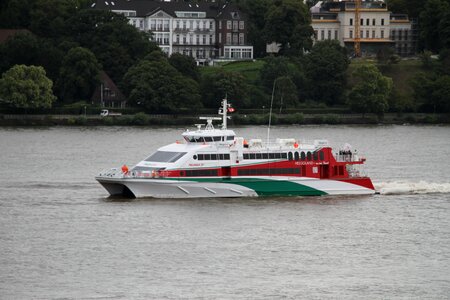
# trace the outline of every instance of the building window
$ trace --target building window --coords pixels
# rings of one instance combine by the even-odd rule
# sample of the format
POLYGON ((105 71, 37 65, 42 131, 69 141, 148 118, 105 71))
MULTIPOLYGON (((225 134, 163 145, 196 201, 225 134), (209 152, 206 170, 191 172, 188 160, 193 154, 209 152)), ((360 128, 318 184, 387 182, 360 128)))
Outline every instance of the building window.
POLYGON ((233 44, 236 45, 238 44, 238 36, 239 38, 238 34, 233 34, 233 44))
POLYGON ((217 42, 222 43, 222 33, 219 33, 219 41, 217 42))
POLYGON ((203 35, 203 44, 206 45, 206 35, 203 35))
POLYGON ((360 33, 360 38, 363 38, 363 30, 361 30, 360 33))
POLYGON ((366 38, 369 38, 370 34, 369 35, 369 30, 367 30, 366 33, 366 38))
POLYGON ((337 40, 338 40, 338 30, 335 30, 335 34, 334 39, 337 40))
POLYGON ((353 38, 353 32, 351 29, 349 32, 349 38, 353 38))
POLYGON ((186 35, 183 35, 183 44, 186 44, 186 35))
POLYGON ((239 24, 239 29, 242 30, 244 29, 244 21, 240 21, 239 24))
POLYGON ((361 26, 364 25, 364 19, 361 18, 360 20, 360 24, 361 26))
POLYGON ((398 39, 399 40, 401 41, 402 39, 402 32, 403 31, 399 30, 398 39))
POLYGON ((226 39, 226 43, 229 44, 231 44, 231 33, 227 33, 226 39))
POLYGON ((318 31, 316 30, 314 30, 314 40, 318 40, 318 31))
POLYGON ((238 28, 239 24, 238 26, 239 22, 237 21, 233 21, 233 30, 238 30, 238 28))
POLYGON ((376 33, 374 29, 372 32, 372 38, 375 39, 375 33, 376 33))
POLYGON ((404 35, 404 40, 408 40, 408 30, 405 30, 404 35))
POLYGON ((220 21, 222 20, 218 21, 220 31, 222 28, 222 21, 220 21))
POLYGON ((353 24, 353 20, 354 19, 350 18, 350 26, 354 25, 353 24))
POLYGON ((239 43, 240 45, 244 45, 244 35, 245 34, 241 33, 239 35, 239 43))
POLYGON ((227 29, 230 30, 232 29, 232 26, 231 23, 232 25, 231 21, 227 21, 227 29))
POLYGON ((376 18, 372 19, 372 25, 375 26, 376 24, 376 19, 374 19, 376 18))
POLYGON ((325 38, 325 34, 324 30, 321 30, 321 40, 324 40, 325 38))
POLYGON ((383 40, 384 36, 384 30, 381 30, 381 37, 383 40))
POLYGON ((331 40, 331 30, 328 30, 328 40, 331 40))
POLYGON ((381 26, 384 26, 384 19, 381 19, 381 26))
POLYGON ((370 24, 370 19, 366 19, 366 26, 369 26, 370 24))
POLYGON ((214 36, 212 35, 210 35, 210 43, 208 44, 212 45, 214 43, 213 38, 214 40, 214 36))

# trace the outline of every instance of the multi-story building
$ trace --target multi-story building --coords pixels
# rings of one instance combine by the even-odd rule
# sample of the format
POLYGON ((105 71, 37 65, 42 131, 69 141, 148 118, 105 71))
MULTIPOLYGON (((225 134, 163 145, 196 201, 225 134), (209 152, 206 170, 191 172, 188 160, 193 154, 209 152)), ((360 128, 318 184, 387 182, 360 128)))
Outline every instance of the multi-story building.
MULTIPOLYGON (((353 52, 356 35, 355 29, 359 27, 359 35, 361 48, 361 52, 363 56, 375 54, 384 47, 394 47, 398 41, 396 40, 398 31, 409 32, 412 30, 412 25, 405 15, 400 16, 391 13, 384 1, 363 1, 361 4, 359 21, 355 19, 355 1, 325 2, 321 1, 315 6, 311 8, 312 22, 312 26, 314 30, 314 41, 330 39, 338 40, 342 46, 346 46, 351 51, 353 52), (357 21, 359 26, 356 26, 357 21)), ((403 48, 395 47, 399 55, 411 55, 414 51, 414 47, 410 45, 407 51, 403 51, 403 48)), ((413 34, 410 34, 411 39, 413 34)))
POLYGON ((96 9, 104 9, 125 15, 131 24, 140 30, 152 33, 152 38, 166 54, 179 53, 194 57, 199 64, 204 64, 216 59, 253 59, 253 48, 247 41, 247 21, 246 16, 230 3, 218 1, 201 1, 197 2, 144 0, 105 0, 97 1, 92 7, 96 9))

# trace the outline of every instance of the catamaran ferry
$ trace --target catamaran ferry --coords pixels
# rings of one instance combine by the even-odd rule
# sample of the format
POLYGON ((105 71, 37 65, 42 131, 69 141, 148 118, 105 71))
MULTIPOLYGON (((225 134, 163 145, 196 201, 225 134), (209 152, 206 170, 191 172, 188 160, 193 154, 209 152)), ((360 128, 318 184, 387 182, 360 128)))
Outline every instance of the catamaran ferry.
POLYGON ((113 196, 168 198, 252 197, 263 196, 309 196, 363 194, 374 194, 375 190, 371 180, 362 169, 365 158, 352 151, 349 145, 335 153, 326 140, 318 140, 307 142, 292 138, 269 140, 270 126, 267 140, 238 138, 234 131, 227 128, 228 112, 232 109, 225 98, 218 113, 223 117, 203 117, 207 122, 206 126, 198 124, 197 129, 192 131, 186 130, 182 135, 183 141, 164 146, 129 170, 126 166, 111 169, 100 173, 95 179, 113 196), (215 129, 212 120, 222 120, 221 129, 215 129))

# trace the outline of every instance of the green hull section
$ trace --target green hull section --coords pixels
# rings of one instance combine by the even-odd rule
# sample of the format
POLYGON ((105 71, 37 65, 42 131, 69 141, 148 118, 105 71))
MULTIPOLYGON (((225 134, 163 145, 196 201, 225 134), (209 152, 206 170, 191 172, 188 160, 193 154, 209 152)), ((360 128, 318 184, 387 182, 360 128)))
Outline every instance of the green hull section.
POLYGON ((274 180, 259 178, 188 178, 190 179, 183 178, 171 179, 165 178, 171 180, 177 180, 199 182, 209 182, 229 184, 234 184, 246 187, 255 191, 260 196, 317 196, 328 195, 325 192, 297 183, 285 180, 274 180))

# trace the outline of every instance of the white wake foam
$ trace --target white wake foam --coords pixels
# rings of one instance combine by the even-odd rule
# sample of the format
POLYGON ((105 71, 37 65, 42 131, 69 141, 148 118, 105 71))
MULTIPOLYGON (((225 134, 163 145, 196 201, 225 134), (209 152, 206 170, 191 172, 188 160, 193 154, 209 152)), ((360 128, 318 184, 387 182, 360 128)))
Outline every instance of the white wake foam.
POLYGON ((374 184, 376 191, 384 195, 409 194, 419 194, 442 193, 450 193, 450 183, 432 183, 424 181, 415 182, 397 181, 392 182, 382 182, 374 184))

